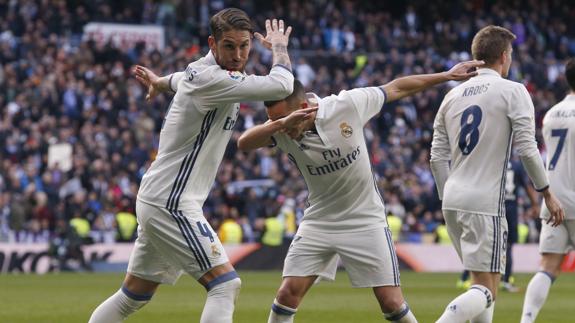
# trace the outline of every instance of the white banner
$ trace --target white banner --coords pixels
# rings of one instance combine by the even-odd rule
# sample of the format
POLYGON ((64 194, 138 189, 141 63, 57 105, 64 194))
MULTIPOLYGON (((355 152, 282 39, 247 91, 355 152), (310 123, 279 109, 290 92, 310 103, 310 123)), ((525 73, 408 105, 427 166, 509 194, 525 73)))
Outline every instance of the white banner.
MULTIPOLYGON (((402 243, 396 244, 397 256, 416 272, 459 272, 463 270, 462 264, 453 246, 449 245, 429 244, 402 243)), ((537 244, 515 244, 513 248, 513 272, 524 273, 532 273, 539 270, 540 257, 537 244)), ((566 259, 562 268, 565 271, 574 271, 575 264, 569 265, 568 260, 574 258, 575 253, 571 253, 566 259)))
POLYGON ((92 39, 98 44, 104 44, 111 40, 113 45, 119 48, 132 48, 136 43, 144 41, 146 45, 146 49, 150 50, 154 49, 163 50, 165 45, 165 35, 163 26, 151 25, 122 24, 110 23, 104 23, 92 22, 84 25, 84 40, 92 39))
POLYGON ((58 144, 51 144, 48 149, 48 167, 51 168, 56 168, 56 167, 65 172, 67 172, 72 168, 73 158, 73 148, 71 144, 67 143, 62 143, 58 144))

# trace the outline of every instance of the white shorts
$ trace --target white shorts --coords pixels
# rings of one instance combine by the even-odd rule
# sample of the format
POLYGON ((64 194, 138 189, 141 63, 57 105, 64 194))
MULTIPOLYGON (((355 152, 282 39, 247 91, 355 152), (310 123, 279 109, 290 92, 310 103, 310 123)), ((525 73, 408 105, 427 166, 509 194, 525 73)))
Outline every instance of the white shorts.
POLYGON ((554 227, 546 223, 546 219, 550 217, 548 209, 543 205, 541 212, 542 226, 540 237, 539 248, 540 253, 546 253, 565 254, 574 249, 575 247, 575 220, 564 220, 563 223, 556 227, 554 227))
POLYGON ((203 216, 191 216, 198 212, 175 211, 171 212, 164 208, 148 204, 139 200, 136 203, 136 211, 138 222, 138 235, 128 265, 128 273, 147 280, 167 284, 174 284, 183 272, 190 274, 197 280, 213 267, 229 262, 228 258, 218 237, 203 216))
POLYGON ((298 230, 292 242, 285 260, 283 272, 283 277, 293 276, 297 277, 318 276, 324 279, 333 280, 336 276, 338 255, 349 275, 352 287, 400 286, 400 277, 397 258, 389 229, 384 226, 374 229, 356 232, 322 232, 306 230, 298 230))
POLYGON ((506 217, 498 217, 487 215, 449 210, 443 210, 444 217, 450 238, 466 270, 480 272, 505 273, 507 240, 508 231, 506 217))

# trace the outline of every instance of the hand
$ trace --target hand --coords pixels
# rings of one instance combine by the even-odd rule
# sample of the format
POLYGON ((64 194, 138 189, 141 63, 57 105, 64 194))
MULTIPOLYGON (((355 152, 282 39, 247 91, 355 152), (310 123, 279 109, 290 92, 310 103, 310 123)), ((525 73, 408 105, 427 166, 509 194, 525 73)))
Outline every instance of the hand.
POLYGON ((546 206, 549 211, 550 216, 545 223, 550 224, 555 227, 563 222, 565 216, 564 211, 559 201, 548 188, 542 193, 544 197, 546 206))
POLYGON ((271 22, 268 18, 265 23, 266 31, 266 35, 265 37, 258 32, 254 33, 254 36, 261 42, 264 47, 271 50, 274 44, 278 44, 283 45, 287 47, 289 40, 289 36, 292 30, 292 26, 288 26, 287 29, 284 29, 284 21, 282 20, 273 19, 271 22))
POLYGON ((478 74, 476 68, 481 66, 485 64, 484 61, 473 60, 471 61, 461 62, 452 67, 449 71, 445 72, 449 80, 462 81, 466 80, 478 74))
POLYGON ((136 65, 133 72, 137 80, 149 89, 145 99, 149 101, 155 97, 162 92, 161 87, 159 80, 160 78, 148 68, 138 65, 136 65))
POLYGON ((284 129, 289 128, 287 129, 292 128, 295 126, 299 125, 300 122, 307 120, 309 120, 313 115, 312 113, 318 110, 318 108, 316 107, 311 107, 309 108, 299 109, 291 113, 287 116, 281 119, 282 121, 282 126, 284 129))

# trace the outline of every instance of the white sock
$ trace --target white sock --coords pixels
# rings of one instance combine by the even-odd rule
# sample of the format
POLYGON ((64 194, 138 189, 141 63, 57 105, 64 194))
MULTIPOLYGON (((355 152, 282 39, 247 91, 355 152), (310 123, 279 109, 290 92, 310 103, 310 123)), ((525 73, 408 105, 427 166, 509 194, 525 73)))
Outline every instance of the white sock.
POLYGON ((471 320, 471 323, 491 323, 493 319, 494 308, 495 306, 495 302, 493 302, 490 306, 478 315, 471 320))
POLYGON ((540 310, 544 304, 548 295, 550 287, 554 280, 554 277, 550 274, 546 272, 538 272, 533 277, 528 285, 525 296, 522 313, 521 323, 529 323, 534 322, 540 310))
POLYGON ((463 323, 475 317, 485 310, 492 302, 492 296, 490 290, 484 286, 480 285, 472 285, 469 290, 455 298, 447 307, 445 311, 442 315, 435 323, 463 323))
POLYGON ((280 304, 275 298, 274 300, 271 311, 268 319, 268 323, 292 323, 294 319, 294 316, 298 309, 291 308, 287 306, 280 304))
POLYGON ((392 322, 405 323, 417 323, 417 321, 413 313, 410 309, 407 303, 404 302, 400 309, 397 310, 391 313, 384 313, 384 315, 385 319, 392 322))
POLYGON ((233 314, 235 306, 235 302, 239 293, 241 286, 241 281, 236 272, 232 271, 216 278, 209 283, 207 287, 208 291, 207 295, 207 299, 201 316, 200 323, 231 323, 233 320, 233 314))
POLYGON ((95 309, 90 318, 89 323, 118 323, 123 321, 127 317, 138 310, 150 301, 152 295, 137 295, 130 292, 124 287, 123 287, 102 303, 95 309))

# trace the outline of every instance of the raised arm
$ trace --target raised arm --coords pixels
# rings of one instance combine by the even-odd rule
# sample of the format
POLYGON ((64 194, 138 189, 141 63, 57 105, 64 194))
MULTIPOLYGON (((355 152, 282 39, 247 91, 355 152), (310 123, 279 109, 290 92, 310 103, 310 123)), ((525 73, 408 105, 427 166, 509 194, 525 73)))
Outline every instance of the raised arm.
POLYGON ((448 71, 439 73, 407 76, 396 79, 382 86, 387 96, 386 102, 391 102, 411 95, 424 90, 435 85, 452 80, 458 81, 462 81, 474 76, 477 75, 475 68, 484 65, 483 61, 474 60, 458 63, 448 71))
POLYGON ((287 51, 287 46, 291 30, 290 26, 285 31, 283 21, 274 19, 272 22, 266 21, 267 34, 265 38, 259 34, 255 36, 262 41, 267 48, 270 43, 273 56, 273 65, 269 74, 264 76, 248 75, 238 71, 229 71, 215 67, 204 75, 198 74, 190 83, 182 82, 190 85, 196 95, 202 98, 206 106, 227 103, 253 101, 280 100, 292 94, 294 78, 291 69, 291 63, 287 51))
POLYGON ((288 26, 285 30, 284 21, 275 19, 271 20, 267 19, 265 23, 266 31, 266 37, 257 32, 253 35, 267 48, 272 50, 273 66, 280 65, 291 71, 291 61, 288 54, 287 48, 290 34, 292 30, 292 26, 288 26))

